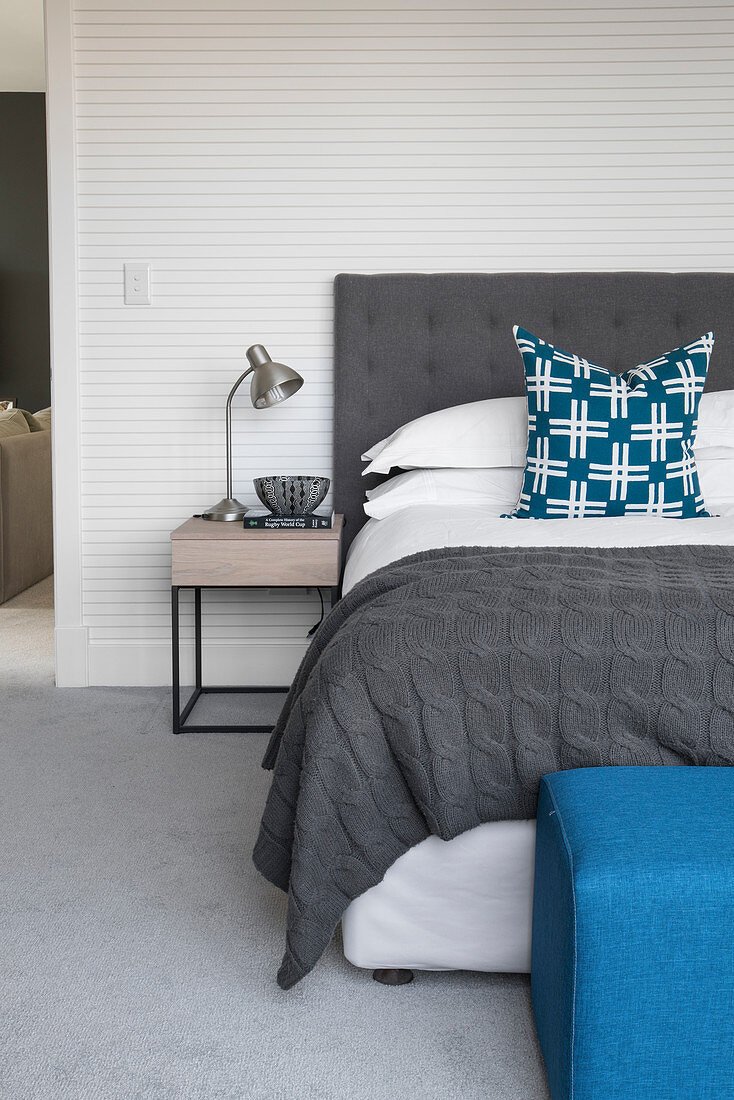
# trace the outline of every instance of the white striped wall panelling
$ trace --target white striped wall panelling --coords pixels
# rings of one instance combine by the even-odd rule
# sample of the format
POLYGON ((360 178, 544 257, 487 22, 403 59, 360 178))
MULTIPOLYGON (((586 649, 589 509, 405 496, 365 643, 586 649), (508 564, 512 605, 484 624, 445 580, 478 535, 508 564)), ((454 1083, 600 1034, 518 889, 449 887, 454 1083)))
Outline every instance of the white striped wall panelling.
MULTIPOLYGON (((332 396, 332 279, 335 272, 412 270, 731 269, 734 234, 731 194, 734 171, 734 4, 616 0, 459 0, 457 8, 443 0, 211 0, 77 0, 74 12, 80 279, 81 394, 83 425, 84 617, 89 630, 91 683, 167 683, 169 676, 169 529, 224 494, 223 404, 249 344, 257 341, 302 373, 307 383, 296 397, 278 409, 256 414, 243 396, 236 406, 236 494, 253 502, 251 477, 270 472, 330 473, 332 396), (123 262, 151 262, 153 305, 123 306, 123 262)), ((205 632, 219 679, 283 682, 296 666, 319 603, 314 595, 282 592, 211 596, 205 632)))

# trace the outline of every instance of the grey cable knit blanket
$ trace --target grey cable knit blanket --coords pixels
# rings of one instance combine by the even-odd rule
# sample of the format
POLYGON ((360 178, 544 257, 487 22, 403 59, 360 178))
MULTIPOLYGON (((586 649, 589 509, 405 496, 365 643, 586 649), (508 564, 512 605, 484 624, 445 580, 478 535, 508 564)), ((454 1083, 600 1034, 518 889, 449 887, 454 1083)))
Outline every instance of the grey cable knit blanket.
POLYGON ((317 963, 349 902, 380 881, 399 855, 431 834, 447 840, 483 822, 534 817, 540 777, 549 772, 583 766, 654 764, 734 765, 734 547, 677 546, 627 549, 464 548, 424 552, 390 565, 362 581, 335 607, 316 635, 288 696, 263 764, 275 770, 254 854, 255 864, 267 879, 288 893, 287 942, 278 982, 289 989, 317 963))

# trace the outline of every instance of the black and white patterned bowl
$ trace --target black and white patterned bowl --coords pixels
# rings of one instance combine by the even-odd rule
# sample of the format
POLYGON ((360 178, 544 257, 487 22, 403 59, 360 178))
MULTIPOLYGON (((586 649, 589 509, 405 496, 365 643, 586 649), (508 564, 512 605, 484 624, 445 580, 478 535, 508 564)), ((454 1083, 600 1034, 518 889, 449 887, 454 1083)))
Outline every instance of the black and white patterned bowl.
POLYGON ((318 476, 298 475, 273 475, 254 479, 253 482, 258 498, 274 515, 285 516, 298 516, 311 514, 323 501, 329 489, 330 479, 318 476))

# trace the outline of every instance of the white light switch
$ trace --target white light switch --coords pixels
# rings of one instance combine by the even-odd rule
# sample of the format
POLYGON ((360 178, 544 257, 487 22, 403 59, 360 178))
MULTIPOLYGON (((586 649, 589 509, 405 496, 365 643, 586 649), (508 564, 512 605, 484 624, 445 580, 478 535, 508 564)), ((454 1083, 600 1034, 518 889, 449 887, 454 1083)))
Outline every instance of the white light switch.
POLYGON ((150 263, 124 263, 124 302, 128 305, 151 305, 150 282, 150 263))

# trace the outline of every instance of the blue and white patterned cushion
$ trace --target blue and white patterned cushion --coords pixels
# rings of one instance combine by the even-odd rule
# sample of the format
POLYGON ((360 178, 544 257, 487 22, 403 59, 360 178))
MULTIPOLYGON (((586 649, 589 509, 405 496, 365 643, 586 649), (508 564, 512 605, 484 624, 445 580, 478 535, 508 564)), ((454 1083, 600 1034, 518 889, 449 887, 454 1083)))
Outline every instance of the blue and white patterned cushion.
POLYGON ((618 376, 577 356, 561 351, 517 326, 513 332, 524 362, 529 424, 528 448, 522 489, 513 518, 575 518, 640 514, 682 518, 709 515, 704 506, 693 451, 697 427, 697 413, 715 337, 713 333, 618 376))

